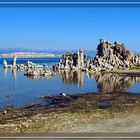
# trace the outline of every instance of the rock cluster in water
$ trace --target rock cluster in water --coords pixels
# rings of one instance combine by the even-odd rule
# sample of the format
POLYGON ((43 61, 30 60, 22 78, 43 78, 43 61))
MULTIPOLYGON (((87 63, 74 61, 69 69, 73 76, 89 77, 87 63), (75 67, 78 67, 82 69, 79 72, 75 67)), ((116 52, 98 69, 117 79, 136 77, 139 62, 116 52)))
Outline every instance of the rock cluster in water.
POLYGON ((45 77, 54 76, 61 73, 60 71, 63 70, 80 70, 90 72, 96 72, 100 71, 105 70, 124 69, 132 67, 135 65, 140 65, 140 55, 135 54, 129 50, 127 50, 124 44, 117 41, 113 44, 108 41, 104 40, 105 39, 100 39, 99 45, 97 47, 97 53, 93 59, 87 59, 82 49, 81 49, 76 53, 68 52, 62 55, 62 58, 59 63, 54 65, 51 67, 47 65, 40 65, 33 63, 29 61, 27 63, 23 64, 16 64, 16 61, 17 57, 15 54, 14 57, 12 64, 8 65, 5 59, 3 63, 4 64, 4 68, 8 68, 12 69, 23 70, 28 71, 24 74, 27 76, 45 77))
POLYGON ((127 50, 123 43, 120 43, 117 41, 116 40, 114 44, 112 44, 109 42, 103 39, 101 39, 99 44, 97 48, 97 53, 93 61, 92 61, 94 66, 96 66, 96 69, 99 68, 106 70, 110 70, 116 68, 116 69, 129 68, 136 64, 140 64, 140 60, 138 55, 135 54, 129 50, 127 50))
POLYGON ((68 52, 62 55, 62 58, 59 63, 53 66, 53 70, 56 70, 54 71, 65 69, 63 70, 70 69, 81 69, 85 68, 85 63, 86 59, 82 49, 81 49, 76 53, 68 52))
POLYGON ((10 64, 8 65, 6 60, 3 61, 4 67, 4 68, 8 68, 14 70, 12 69, 17 70, 23 70, 27 72, 23 75, 25 75, 29 77, 39 78, 40 77, 52 77, 57 75, 57 73, 54 73, 51 68, 50 66, 46 65, 47 64, 41 65, 37 64, 30 61, 28 61, 24 64, 16 64, 16 61, 17 57, 15 54, 14 57, 12 64, 10 64))
POLYGON ((88 59, 86 58, 82 49, 79 50, 78 53, 65 53, 62 57, 61 61, 57 64, 53 66, 54 71, 63 69, 65 70, 68 69, 77 69, 89 71, 96 71, 107 70, 120 69, 124 69, 129 68, 137 64, 140 64, 140 56, 135 54, 129 50, 127 50, 123 43, 120 43, 117 41, 113 44, 103 39, 100 39, 100 42, 98 46, 97 47, 97 53, 94 59, 88 59))
POLYGON ((26 73, 24 75, 28 77, 36 78, 45 77, 52 77, 58 75, 58 74, 52 71, 51 70, 48 66, 48 69, 46 66, 42 66, 44 67, 40 67, 35 69, 28 69, 26 73))

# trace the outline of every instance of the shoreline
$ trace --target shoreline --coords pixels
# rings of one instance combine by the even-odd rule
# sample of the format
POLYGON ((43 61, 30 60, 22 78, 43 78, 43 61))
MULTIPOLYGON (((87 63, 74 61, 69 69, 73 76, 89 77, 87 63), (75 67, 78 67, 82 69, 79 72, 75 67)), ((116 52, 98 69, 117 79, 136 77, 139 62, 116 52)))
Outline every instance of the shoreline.
POLYGON ((133 132, 140 132, 137 128, 140 123, 138 119, 140 116, 139 108, 140 106, 140 94, 131 94, 124 92, 114 92, 112 93, 99 93, 95 94, 91 93, 77 94, 75 95, 69 94, 65 97, 59 96, 45 96, 40 98, 46 100, 53 101, 53 107, 46 104, 33 104, 24 108, 15 108, 7 109, 7 113, 4 115, 4 110, 0 110, 0 133, 35 133, 33 132, 42 133, 57 133, 61 132, 63 133, 84 132, 110 132, 117 132, 121 131, 127 132, 131 128, 126 125, 129 121, 134 121, 135 129, 132 127, 133 132), (121 128, 117 129, 118 125, 122 125, 120 124, 121 120, 126 126, 125 129, 121 130, 121 128), (101 126, 107 127, 104 131, 103 128, 101 126), (95 123, 97 128, 95 130, 95 123), (113 126, 110 128, 109 124, 113 126), (115 120, 116 124, 113 123, 115 120), (134 116, 134 120, 132 116, 134 116), (104 124, 102 125, 101 122, 104 124))
POLYGON ((16 52, 14 53, 0 54, 0 58, 4 58, 2 59, 7 58, 13 58, 14 55, 17 55, 19 59, 20 58, 61 58, 61 55, 59 54, 43 53, 33 52, 16 52))
POLYGON ((45 114, 40 113, 30 117, 26 117, 20 118, 16 120, 13 122, 9 122, 0 126, 0 133, 4 134, 5 133, 18 133, 16 134, 25 133, 39 133, 37 134, 43 133, 47 134, 54 133, 130 133, 128 132, 135 133, 139 133, 140 132, 139 127, 140 122, 139 119, 140 113, 138 112, 140 105, 136 105, 134 106, 130 106, 117 108, 113 110, 103 110, 99 109, 85 110, 77 112, 63 112, 61 111, 57 112, 43 113, 45 114))
MULTIPOLYGON (((139 110, 140 104, 140 94, 127 92, 117 90, 119 91, 109 92, 104 91, 95 93, 91 92, 75 94, 66 94, 66 96, 62 95, 54 96, 42 96, 38 98, 45 101, 45 103, 32 103, 25 107, 20 108, 12 107, 0 108, 0 133, 60 133, 79 133, 108 132, 136 132, 140 132, 139 128, 140 124, 139 118, 140 116, 139 110)), ((111 74, 113 75, 117 74, 122 76, 131 77, 136 76, 140 77, 140 69, 130 69, 120 70, 116 70, 108 71, 102 71, 98 73, 101 74, 111 74)), ((90 75, 99 75, 96 72, 90 75)))

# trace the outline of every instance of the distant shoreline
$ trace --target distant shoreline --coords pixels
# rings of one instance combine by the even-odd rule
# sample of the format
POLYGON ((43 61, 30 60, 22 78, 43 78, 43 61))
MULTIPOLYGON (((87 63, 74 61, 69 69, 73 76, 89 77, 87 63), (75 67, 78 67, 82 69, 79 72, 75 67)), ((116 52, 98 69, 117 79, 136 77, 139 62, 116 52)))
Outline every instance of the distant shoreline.
POLYGON ((16 54, 17 56, 17 58, 61 58, 61 55, 48 53, 44 53, 30 52, 17 52, 15 53, 10 53, 4 54, 0 54, 0 58, 13 58, 13 55, 16 54))

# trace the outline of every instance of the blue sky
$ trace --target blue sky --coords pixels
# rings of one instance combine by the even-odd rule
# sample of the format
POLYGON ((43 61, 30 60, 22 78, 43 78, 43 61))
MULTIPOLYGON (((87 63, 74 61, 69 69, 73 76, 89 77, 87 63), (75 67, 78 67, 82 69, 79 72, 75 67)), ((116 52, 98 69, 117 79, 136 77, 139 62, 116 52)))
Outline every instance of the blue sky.
POLYGON ((82 48, 88 50, 96 50, 96 48, 100 38, 104 38, 112 42, 116 40, 124 43, 130 49, 135 51, 139 51, 140 45, 140 35, 139 37, 140 29, 140 8, 97 8, 92 8, 0 8, 0 48, 17 48, 17 47, 33 49, 58 50, 70 50, 82 48))

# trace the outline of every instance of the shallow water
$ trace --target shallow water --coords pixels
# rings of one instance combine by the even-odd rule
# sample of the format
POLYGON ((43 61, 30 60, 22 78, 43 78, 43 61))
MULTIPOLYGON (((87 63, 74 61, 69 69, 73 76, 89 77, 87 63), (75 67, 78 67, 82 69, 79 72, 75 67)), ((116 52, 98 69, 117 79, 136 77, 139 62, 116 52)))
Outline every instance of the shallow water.
MULTIPOLYGON (((55 77, 46 79, 31 79, 24 76, 24 71, 18 71, 4 70, 2 64, 3 59, 0 59, 0 91, 0 107, 11 106, 25 106, 32 103, 38 102, 42 102, 44 101, 37 97, 44 95, 57 95, 62 92, 71 93, 75 93, 75 94, 87 92, 102 92, 123 91, 128 91, 134 93, 140 93, 140 78, 138 77, 124 77, 117 75, 112 75, 108 74, 104 75, 100 75, 91 77, 88 75, 82 72, 74 72, 62 71, 60 76, 55 77)), ((49 65, 51 65, 58 62, 60 60, 57 58, 48 58, 50 59, 43 58, 39 58, 35 59, 31 58, 30 61, 41 64, 46 63, 49 65)), ((21 64, 26 62, 30 59, 18 59, 17 63, 21 64)), ((12 62, 12 59, 8 59, 8 63, 12 62)))

